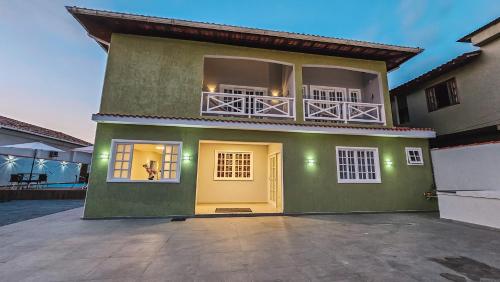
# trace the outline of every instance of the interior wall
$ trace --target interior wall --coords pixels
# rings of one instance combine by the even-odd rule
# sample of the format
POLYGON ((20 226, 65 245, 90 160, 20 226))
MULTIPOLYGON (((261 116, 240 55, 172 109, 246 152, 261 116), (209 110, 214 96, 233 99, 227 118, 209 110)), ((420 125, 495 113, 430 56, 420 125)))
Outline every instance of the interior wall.
MULTIPOLYGON (((157 162, 157 167, 155 168, 158 172, 160 167, 161 169, 162 156, 160 153, 149 151, 134 150, 132 162, 131 175, 131 180, 144 180, 148 178, 148 174, 146 170, 143 166, 145 164, 149 165, 149 161, 153 160, 157 162)), ((157 175, 159 175, 159 171, 157 175)))
POLYGON ((268 145, 204 143, 200 143, 198 158, 197 203, 258 203, 267 202, 268 198, 268 185, 267 181, 268 171, 268 145), (253 180, 245 181, 223 180, 214 180, 215 158, 215 150, 242 151, 253 151, 253 180))
POLYGON ((381 99, 379 80, 376 74, 337 68, 306 67, 302 68, 303 80, 303 85, 313 85, 324 86, 339 87, 361 89, 363 102, 372 103, 380 103, 381 99), (373 93, 373 99, 371 98, 373 93))
POLYGON ((261 87, 268 88, 269 96, 273 90, 278 90, 282 93, 286 93, 284 86, 287 82, 288 75, 283 75, 290 72, 291 67, 286 66, 279 64, 260 61, 238 59, 218 58, 205 58, 204 63, 204 70, 203 91, 208 91, 208 85, 217 86, 216 91, 219 91, 218 86, 222 84, 261 87))

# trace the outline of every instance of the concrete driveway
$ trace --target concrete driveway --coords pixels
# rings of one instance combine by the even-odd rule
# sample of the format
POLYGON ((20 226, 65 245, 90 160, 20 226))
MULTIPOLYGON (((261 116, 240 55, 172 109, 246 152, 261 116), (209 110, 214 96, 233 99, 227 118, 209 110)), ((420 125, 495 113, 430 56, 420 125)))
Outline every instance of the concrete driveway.
POLYGON ((500 279, 500 232, 439 220, 435 214, 382 214, 281 217, 225 218, 189 219, 184 222, 172 222, 164 219, 138 220, 79 220, 83 210, 79 208, 18 223, 0 227, 0 281, 78 281, 83 280, 106 281, 342 281, 462 281, 466 279, 500 279))

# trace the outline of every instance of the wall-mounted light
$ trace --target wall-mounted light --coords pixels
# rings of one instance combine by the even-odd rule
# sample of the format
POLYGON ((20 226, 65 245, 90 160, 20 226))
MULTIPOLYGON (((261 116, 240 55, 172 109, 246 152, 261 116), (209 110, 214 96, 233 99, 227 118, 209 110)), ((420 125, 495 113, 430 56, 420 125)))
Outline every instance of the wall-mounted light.
POLYGON ((307 160, 306 158, 306 163, 308 166, 312 166, 316 164, 316 160, 312 158, 308 158, 307 160))
POLYGON ((272 96, 276 97, 279 96, 279 90, 272 90, 271 92, 272 96))
POLYGON ((14 156, 9 155, 9 157, 8 155, 6 159, 6 163, 7 165, 11 165, 15 164, 16 159, 17 160, 14 156))
POLYGON ((105 152, 104 152, 100 154, 99 157, 100 159, 107 160, 109 159, 109 153, 105 152))
POLYGON ((386 159, 384 162, 386 166, 391 167, 392 167, 393 163, 393 161, 389 159, 386 159))
POLYGON ((210 93, 211 91, 211 93, 215 92, 216 86, 214 85, 207 85, 207 87, 210 93))
POLYGON ((182 158, 182 160, 186 161, 190 161, 192 159, 191 155, 187 154, 184 154, 182 158))
POLYGON ((37 162, 38 167, 44 167, 46 162, 46 160, 42 159, 38 159, 37 162))

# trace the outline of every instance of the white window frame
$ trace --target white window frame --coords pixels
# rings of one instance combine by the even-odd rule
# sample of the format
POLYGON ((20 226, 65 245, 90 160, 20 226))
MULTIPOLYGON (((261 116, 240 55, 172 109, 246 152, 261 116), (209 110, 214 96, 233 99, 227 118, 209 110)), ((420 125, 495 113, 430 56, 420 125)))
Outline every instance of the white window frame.
POLYGON ((420 165, 420 166, 424 165, 423 155, 422 152, 422 148, 418 147, 405 147, 405 151, 406 155, 407 165, 420 165), (420 157, 420 161, 412 161, 410 157, 410 151, 417 151, 420 157))
MULTIPOLYGON (((181 168, 182 158, 182 142, 176 141, 165 141, 143 140, 112 139, 111 142, 110 157, 108 165, 107 178, 107 182, 134 183, 180 183, 181 168), (130 179, 133 159, 133 152, 135 144, 149 144, 172 145, 179 145, 178 153, 177 170, 176 178, 172 179, 164 179, 162 178, 158 180, 134 180, 130 179), (117 144, 128 144, 132 145, 131 148, 129 168, 128 178, 114 178, 113 176, 116 153, 115 152, 117 144)), ((162 157, 162 163, 161 161, 162 171, 165 161, 165 152, 163 152, 162 157)), ((163 177, 163 172, 160 176, 163 177)))
POLYGON ((253 181, 254 160, 252 151, 227 150, 215 150, 214 159, 214 180, 219 181, 253 181), (235 164, 234 159, 233 157, 232 172, 232 177, 221 177, 217 176, 218 164, 218 157, 219 153, 229 154, 238 154, 236 153, 249 154, 250 156, 250 177, 246 178, 242 177, 235 177, 235 164))
POLYGON ((336 154, 337 176, 337 183, 370 183, 372 184, 381 183, 380 159, 379 158, 378 147, 356 147, 336 146, 336 154), (359 176, 358 171, 358 159, 356 155, 354 159, 355 173, 356 179, 341 179, 340 174, 339 150, 367 151, 373 151, 374 155, 374 159, 375 173, 376 179, 358 179, 359 176))

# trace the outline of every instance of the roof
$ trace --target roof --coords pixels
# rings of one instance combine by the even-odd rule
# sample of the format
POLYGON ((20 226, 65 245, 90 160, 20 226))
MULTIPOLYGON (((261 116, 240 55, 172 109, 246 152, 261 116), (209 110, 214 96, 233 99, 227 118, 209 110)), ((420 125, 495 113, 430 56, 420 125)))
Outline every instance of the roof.
POLYGON ((427 82, 439 77, 440 76, 458 68, 474 60, 481 54, 481 50, 478 50, 466 53, 465 53, 435 68, 421 75, 414 79, 402 84, 397 87, 390 90, 390 94, 394 96, 395 95, 408 94, 413 91, 417 89, 423 85, 427 82))
POLYGON ((87 146, 93 145, 90 143, 85 141, 61 132, 56 131, 38 126, 13 119, 4 116, 0 116, 0 128, 3 128, 11 130, 35 135, 66 142, 71 143, 76 145, 87 146))
POLYGON ((151 125, 189 127, 230 129, 296 132, 320 133, 333 134, 359 135, 384 136, 406 137, 425 138, 435 138, 435 133, 432 129, 428 128, 390 127, 376 126, 348 125, 329 123, 317 123, 309 122, 306 124, 300 124, 292 121, 278 120, 265 120, 257 119, 253 120, 237 119, 228 119, 216 117, 184 117, 162 116, 138 115, 110 113, 99 113, 93 115, 93 120, 99 122, 151 125))
POLYGON ((389 70, 396 68, 401 64, 423 51, 421 48, 407 47, 344 39, 314 35, 250 28, 219 24, 140 15, 99 10, 76 7, 65 7, 85 29, 89 35, 100 45, 107 50, 109 46, 112 33, 117 33, 171 38, 218 43, 249 47, 325 55, 385 61, 389 70))
POLYGON ((497 18, 488 23, 466 35, 458 40, 456 41, 458 42, 471 43, 471 38, 475 35, 479 33, 500 22, 500 17, 497 17, 497 18))

